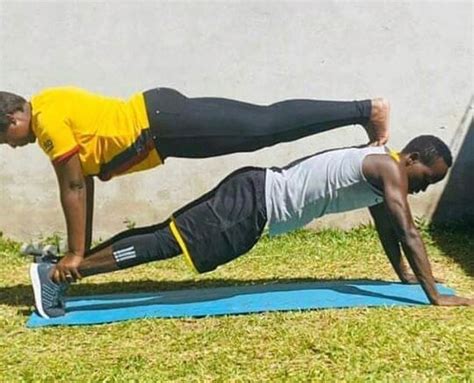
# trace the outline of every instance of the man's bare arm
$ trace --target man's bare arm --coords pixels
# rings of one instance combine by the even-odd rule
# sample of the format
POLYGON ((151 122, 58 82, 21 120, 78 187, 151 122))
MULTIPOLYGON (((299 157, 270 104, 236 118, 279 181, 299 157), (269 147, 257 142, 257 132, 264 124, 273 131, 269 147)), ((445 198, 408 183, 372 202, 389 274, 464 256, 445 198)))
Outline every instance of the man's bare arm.
POLYGON ((92 242, 93 224, 94 200, 94 181, 93 177, 89 176, 85 178, 86 186, 86 219, 85 242, 85 251, 90 250, 92 242))
POLYGON ((384 172, 384 197, 385 207, 390 221, 403 249, 405 255, 413 271, 431 303, 438 305, 473 305, 472 299, 440 294, 437 290, 429 261, 426 252, 424 244, 414 224, 407 199, 407 191, 408 189, 407 180, 400 171, 393 170, 384 172))
MULTIPOLYGON (((395 272, 403 283, 419 283, 418 279, 411 271, 405 261, 400 246, 400 242, 396 233, 393 228, 387 213, 384 203, 379 204, 368 208, 373 218, 382 246, 395 272)), ((441 282, 443 281, 435 277, 435 282, 441 282)))
POLYGON ((419 281, 412 274, 408 272, 408 268, 403 259, 398 238, 389 220, 383 203, 369 207, 369 210, 374 221, 376 230, 377 230, 382 246, 394 270, 401 281, 405 283, 413 283, 419 281))
POLYGON ((77 268, 84 256, 86 241, 86 182, 82 172, 81 164, 77 153, 68 159, 60 163, 54 165, 59 185, 61 203, 65 217, 67 229, 68 245, 68 250, 65 257, 59 262, 53 274, 53 279, 56 282, 65 282, 71 278, 75 279, 79 279, 80 275, 77 268))

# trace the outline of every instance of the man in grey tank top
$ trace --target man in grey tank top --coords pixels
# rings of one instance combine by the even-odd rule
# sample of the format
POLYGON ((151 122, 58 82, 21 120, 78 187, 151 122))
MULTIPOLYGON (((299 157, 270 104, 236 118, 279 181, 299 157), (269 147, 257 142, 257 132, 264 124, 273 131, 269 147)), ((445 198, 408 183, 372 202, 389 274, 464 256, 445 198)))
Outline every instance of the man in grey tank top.
MULTIPOLYGON (((443 179, 452 163, 450 149, 435 136, 419 136, 408 143, 401 153, 392 152, 384 147, 345 148, 327 151, 298 160, 284 168, 241 168, 225 178, 217 187, 173 214, 168 220, 156 225, 123 232, 93 249, 79 265, 79 273, 74 279, 126 268, 182 254, 196 272, 208 272, 234 259, 250 250, 258 240, 267 224, 271 235, 282 233, 302 226, 314 219, 327 214, 368 207, 374 219, 384 250, 400 280, 405 283, 420 283, 431 303, 438 305, 474 305, 474 299, 440 294, 437 290, 424 245, 413 221, 406 195, 424 191, 430 185, 443 179), (414 273, 410 273, 402 255, 402 250, 414 273)), ((35 263, 30 269, 36 307, 40 315, 47 317, 64 315, 63 294, 70 282, 51 263, 35 263)))

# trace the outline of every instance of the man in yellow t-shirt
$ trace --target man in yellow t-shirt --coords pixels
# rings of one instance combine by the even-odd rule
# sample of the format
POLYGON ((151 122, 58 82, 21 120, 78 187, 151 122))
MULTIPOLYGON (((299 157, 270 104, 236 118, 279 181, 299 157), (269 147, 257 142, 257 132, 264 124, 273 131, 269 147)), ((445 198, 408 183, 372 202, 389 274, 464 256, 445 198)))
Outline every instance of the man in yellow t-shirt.
POLYGON ((59 87, 44 90, 33 96, 29 102, 14 93, 0 92, 0 142, 14 147, 27 145, 36 141, 52 162, 58 179, 61 201, 66 221, 69 250, 56 267, 62 281, 80 278, 77 267, 90 247, 92 231, 94 176, 106 182, 116 176, 154 167, 163 163, 167 157, 202 158, 238 152, 248 152, 343 126, 354 124, 364 125, 372 145, 382 145, 389 139, 389 103, 384 99, 350 101, 288 100, 265 106, 220 98, 189 98, 171 88, 158 88, 135 94, 127 101, 95 94, 75 87, 59 87))

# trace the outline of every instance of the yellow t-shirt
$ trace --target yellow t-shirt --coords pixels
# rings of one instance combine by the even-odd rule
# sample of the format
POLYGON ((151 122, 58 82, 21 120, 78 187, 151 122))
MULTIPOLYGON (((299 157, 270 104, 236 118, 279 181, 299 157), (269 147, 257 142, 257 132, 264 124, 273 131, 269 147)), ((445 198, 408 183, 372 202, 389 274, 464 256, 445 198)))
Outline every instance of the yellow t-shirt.
POLYGON ((63 161, 78 152, 84 175, 96 175, 103 180, 108 180, 115 176, 142 170, 154 167, 162 163, 154 144, 152 133, 150 129, 143 94, 137 92, 127 101, 115 98, 106 97, 73 87, 47 88, 31 98, 32 112, 32 128, 38 140, 40 146, 54 163, 63 161))

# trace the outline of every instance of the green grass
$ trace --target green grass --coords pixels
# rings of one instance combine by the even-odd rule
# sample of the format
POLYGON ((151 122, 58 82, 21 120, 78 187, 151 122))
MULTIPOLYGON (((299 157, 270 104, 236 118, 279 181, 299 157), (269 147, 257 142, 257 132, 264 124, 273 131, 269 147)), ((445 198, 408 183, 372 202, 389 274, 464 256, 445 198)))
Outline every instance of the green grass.
MULTIPOLYGON (((417 308, 368 308, 278 313, 198 319, 160 319, 131 321, 108 325, 62 328, 26 329, 25 325, 33 300, 27 273, 28 261, 18 253, 18 244, 0 237, 0 382, 57 381, 80 382, 149 382, 164 381, 197 382, 206 381, 229 382, 291 381, 356 382, 376 381, 399 382, 474 382, 474 310, 470 308, 421 307, 417 308)), ((395 276, 383 254, 373 227, 362 227, 348 232, 327 230, 321 232, 303 231, 273 239, 263 238, 250 254, 210 274, 193 276, 180 258, 85 280, 71 288, 71 295, 131 291, 167 290, 180 288, 255 283, 277 280, 299 280, 361 278, 394 280, 395 276)), ((429 231, 424 228, 423 233, 435 274, 460 293, 470 295, 474 292, 473 269, 474 237, 472 229, 458 230, 438 229, 429 231)))

